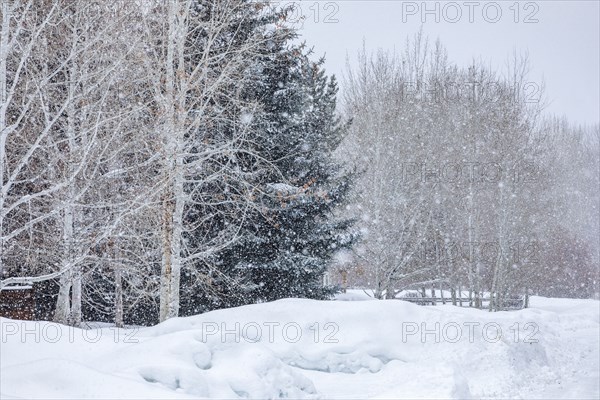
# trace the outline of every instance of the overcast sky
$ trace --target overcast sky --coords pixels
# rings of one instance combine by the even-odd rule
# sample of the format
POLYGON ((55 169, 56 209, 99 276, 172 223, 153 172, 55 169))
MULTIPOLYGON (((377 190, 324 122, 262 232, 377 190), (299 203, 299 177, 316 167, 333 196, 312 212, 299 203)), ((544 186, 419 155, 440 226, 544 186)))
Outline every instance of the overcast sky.
POLYGON ((298 13, 305 17, 301 33, 308 43, 313 45, 318 55, 327 54, 326 69, 339 76, 345 68, 346 53, 355 59, 364 39, 368 49, 402 49, 407 36, 412 36, 423 26, 424 33, 433 41, 439 37, 448 51, 450 60, 464 66, 475 58, 499 69, 506 65, 507 59, 514 49, 521 52, 528 51, 532 68, 531 81, 539 82, 543 79, 546 84, 546 94, 550 101, 548 112, 566 116, 572 121, 582 123, 595 123, 600 121, 600 72, 599 36, 600 1, 548 1, 526 2, 505 1, 491 2, 485 1, 427 2, 423 8, 423 1, 380 1, 354 0, 318 1, 295 1, 300 5, 298 13))

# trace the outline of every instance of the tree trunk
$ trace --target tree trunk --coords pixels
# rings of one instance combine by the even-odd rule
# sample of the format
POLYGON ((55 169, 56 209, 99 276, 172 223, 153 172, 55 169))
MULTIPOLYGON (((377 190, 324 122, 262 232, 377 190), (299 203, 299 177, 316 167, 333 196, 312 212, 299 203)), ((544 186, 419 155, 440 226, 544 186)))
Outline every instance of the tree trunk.
POLYGON ((82 287, 81 266, 75 266, 73 273, 72 291, 71 310, 71 325, 79 327, 82 321, 82 287))
POLYGON ((67 271, 60 276, 59 283, 59 289, 53 319, 53 321, 64 324, 68 323, 70 312, 70 300, 71 282, 70 271, 67 271))
POLYGON ((4 185, 4 170, 6 155, 6 143, 8 132, 6 125, 7 100, 8 96, 7 89, 7 69, 8 45, 8 36, 10 25, 10 16, 8 0, 2 0, 1 6, 2 14, 2 33, 0 36, 0 279, 4 277, 3 258, 4 241, 3 240, 4 231, 3 227, 4 217, 3 213, 4 207, 5 190, 4 185))
POLYGON ((114 272, 115 276, 115 326, 118 328, 124 328, 124 313, 123 300, 122 277, 122 270, 121 266, 116 263, 114 272))
POLYGON ((164 140, 166 148, 165 158, 167 178, 166 183, 167 187, 163 202, 163 263, 161 273, 160 321, 178 316, 179 308, 180 274, 182 265, 181 252, 181 242, 183 231, 183 212, 185 203, 183 181, 183 147, 186 113, 186 98, 187 88, 184 52, 186 28, 186 22, 176 16, 180 13, 179 2, 168 2, 168 22, 169 26, 165 72, 166 76, 166 108, 167 114, 166 125, 163 130, 164 140))
POLYGON ((388 299, 394 299, 395 295, 395 291, 393 287, 392 279, 388 279, 388 281, 386 287, 386 293, 385 298, 388 299))
MULTIPOLYGON (((67 157, 67 179, 72 179, 74 175, 77 149, 76 136, 76 112, 74 100, 75 96, 78 71, 76 64, 76 60, 71 60, 71 64, 69 70, 69 76, 67 116, 67 140, 69 153, 67 157)), ((63 245, 65 250, 64 257, 68 262, 72 262, 75 258, 76 247, 74 238, 75 236, 75 228, 76 214, 75 208, 76 194, 75 182, 74 178, 66 190, 66 197, 63 201, 66 203, 63 216, 63 245)), ((66 283, 61 282, 61 284, 67 284, 71 289, 70 312, 67 319, 60 322, 76 326, 79 326, 81 322, 81 271, 80 266, 73 266, 72 273, 63 275, 69 278, 70 282, 66 283)), ((77 40, 76 33, 73 31, 73 40, 77 40)), ((62 311, 56 315, 64 315, 62 311)), ((68 291, 65 287, 63 290, 68 291)))
POLYGON ((174 203, 173 199, 169 198, 173 195, 166 194, 163 200, 163 213, 162 224, 163 236, 162 240, 163 256, 161 270, 160 301, 160 312, 159 319, 161 322, 169 318, 169 307, 171 303, 172 292, 171 292, 173 276, 173 268, 172 264, 173 260, 171 252, 172 250, 171 242, 173 238, 173 225, 174 203))
POLYGON ((443 287, 441 281, 440 283, 439 289, 440 291, 440 298, 442 302, 443 305, 447 304, 446 303, 445 298, 443 292, 443 287))

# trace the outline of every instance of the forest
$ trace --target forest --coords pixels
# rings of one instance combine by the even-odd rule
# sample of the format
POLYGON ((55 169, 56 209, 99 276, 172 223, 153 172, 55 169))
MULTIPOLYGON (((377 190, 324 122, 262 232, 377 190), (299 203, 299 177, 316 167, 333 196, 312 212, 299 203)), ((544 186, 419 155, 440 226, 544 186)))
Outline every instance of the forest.
POLYGON ((542 83, 531 81, 528 55, 515 51, 504 71, 496 71, 479 62, 457 66, 443 45, 444 37, 431 41, 422 30, 399 40, 402 50, 360 49, 339 79, 325 71, 323 57, 312 50, 288 19, 294 7, 280 7, 263 0, 143 0, 0 0, 0 290, 32 284, 43 295, 49 320, 78 327, 86 320, 150 326, 174 317, 291 297, 325 300, 348 288, 369 290, 375 298, 390 299, 409 289, 449 291, 452 301, 467 291, 473 307, 481 308, 484 296, 491 312, 504 309, 507 300, 520 296, 598 298, 600 255, 600 134, 599 125, 583 126, 545 112, 548 96, 542 83))

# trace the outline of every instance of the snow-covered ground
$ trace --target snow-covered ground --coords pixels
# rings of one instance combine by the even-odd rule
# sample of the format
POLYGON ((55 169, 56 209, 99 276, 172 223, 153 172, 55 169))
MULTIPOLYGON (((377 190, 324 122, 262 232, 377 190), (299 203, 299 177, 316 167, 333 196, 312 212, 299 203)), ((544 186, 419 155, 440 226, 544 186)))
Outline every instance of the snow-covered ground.
POLYGON ((2 398, 135 398, 142 399, 169 398, 376 398, 596 398, 600 396, 599 301, 532 297, 530 309, 496 313, 452 306, 424 307, 397 300, 361 301, 370 298, 357 292, 343 295, 338 299, 351 301, 317 301, 293 299, 212 312, 192 317, 174 319, 150 328, 118 330, 109 327, 81 330, 45 322, 28 322, 0 319, 2 336, 0 346, 0 392, 2 398))

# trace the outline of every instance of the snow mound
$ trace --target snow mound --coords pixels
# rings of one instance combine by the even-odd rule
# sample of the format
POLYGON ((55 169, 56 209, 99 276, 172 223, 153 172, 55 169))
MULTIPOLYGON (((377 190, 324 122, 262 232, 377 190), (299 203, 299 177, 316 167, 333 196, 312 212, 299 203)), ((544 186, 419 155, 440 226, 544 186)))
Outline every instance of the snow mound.
POLYGON ((379 301, 318 301, 291 299, 212 312, 191 317, 173 319, 150 328, 119 330, 105 326, 96 329, 80 330, 46 322, 29 322, 1 319, 0 388, 2 398, 261 398, 535 398, 599 398, 599 303, 595 301, 534 298, 530 309, 497 313, 452 306, 423 307, 399 300, 379 301))

